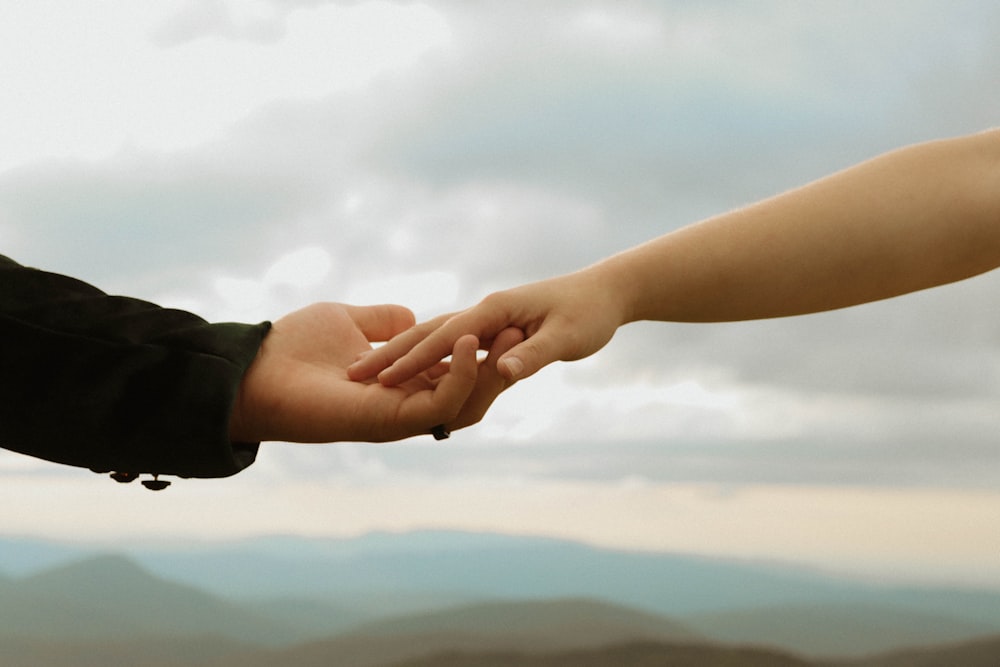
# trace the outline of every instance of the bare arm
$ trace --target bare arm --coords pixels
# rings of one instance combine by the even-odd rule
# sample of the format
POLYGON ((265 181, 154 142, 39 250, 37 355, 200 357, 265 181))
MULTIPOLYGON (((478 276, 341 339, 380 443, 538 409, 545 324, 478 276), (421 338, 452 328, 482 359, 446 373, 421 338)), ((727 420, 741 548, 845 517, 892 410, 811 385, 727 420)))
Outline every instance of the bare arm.
POLYGON ((521 328, 527 339, 499 358, 499 370, 511 380, 526 377, 552 361, 579 359, 602 348, 620 325, 637 320, 702 322, 756 319, 812 313, 878 300, 970 277, 1000 266, 1000 130, 927 143, 896 150, 768 200, 683 228, 616 255, 579 272, 489 295, 482 303, 457 315, 441 317, 402 334, 348 371, 354 380, 378 375, 384 385, 401 383, 446 356, 460 335, 472 333, 487 341, 508 326, 521 328))
POLYGON ((802 314, 856 305, 967 278, 1000 265, 1000 130, 962 138, 928 143, 897 150, 782 195, 674 232, 611 258, 592 268, 623 295, 629 307, 625 320, 728 321, 802 314))

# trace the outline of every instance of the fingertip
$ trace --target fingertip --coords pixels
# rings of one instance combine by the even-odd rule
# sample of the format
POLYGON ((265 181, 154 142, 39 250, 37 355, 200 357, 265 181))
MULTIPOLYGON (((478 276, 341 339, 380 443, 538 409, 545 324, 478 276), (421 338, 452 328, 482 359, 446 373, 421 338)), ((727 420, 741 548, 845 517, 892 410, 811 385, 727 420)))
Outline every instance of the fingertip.
POLYGON ((412 310, 404 306, 395 304, 386 304, 381 306, 386 314, 386 329, 382 335, 383 340, 388 340, 410 329, 416 325, 416 318, 412 310))
POLYGON ((370 378, 373 374, 369 367, 370 363, 365 362, 371 354, 371 350, 359 354, 353 363, 347 367, 347 372, 348 378, 354 381, 364 380, 370 378))
POLYGON ((473 334, 467 334, 460 337, 455 343, 453 354, 460 351, 471 350, 474 355, 479 348, 479 338, 473 334))
POLYGON ((452 369, 461 373, 466 373, 474 379, 478 365, 476 357, 479 346, 479 341, 477 336, 471 335, 464 335, 456 341, 452 353, 452 369))
POLYGON ((463 428, 479 422, 499 395, 514 383, 497 363, 498 359, 524 340, 524 332, 517 327, 510 327, 497 334, 489 344, 489 352, 486 360, 478 365, 475 387, 463 405, 458 416, 458 421, 451 423, 453 428, 463 428))
POLYGON ((408 329, 416 325, 417 321, 415 314, 410 308, 399 305, 393 306, 398 309, 396 315, 398 319, 401 329, 408 329))
POLYGON ((371 380, 391 366, 392 359, 386 356, 383 347, 369 350, 360 353, 355 361, 347 367, 347 374, 349 378, 354 381, 362 381, 371 380))
POLYGON ((498 360, 497 365, 499 372, 509 381, 514 382, 524 375, 524 363, 519 357, 512 355, 508 355, 498 360))
POLYGON ((382 385, 386 387, 394 387, 398 382, 395 377, 394 367, 390 366, 377 374, 376 379, 382 385))
POLYGON ((441 376, 441 381, 433 393, 433 403, 438 421, 450 425, 456 418, 475 389, 478 377, 478 364, 476 356, 479 343, 478 337, 474 335, 465 335, 456 340, 452 349, 451 362, 447 364, 447 372, 441 376))

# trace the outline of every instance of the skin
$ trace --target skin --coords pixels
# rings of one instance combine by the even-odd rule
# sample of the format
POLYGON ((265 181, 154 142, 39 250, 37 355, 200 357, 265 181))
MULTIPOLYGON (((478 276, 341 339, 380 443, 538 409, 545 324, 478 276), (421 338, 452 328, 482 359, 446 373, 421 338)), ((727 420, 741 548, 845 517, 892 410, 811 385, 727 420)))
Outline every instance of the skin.
POLYGON ((230 420, 230 438, 236 442, 253 442, 271 440, 291 442, 390 441, 428 433, 438 423, 455 430, 478 422, 498 394, 510 384, 497 370, 496 360, 524 338, 519 329, 500 330, 491 342, 489 355, 480 363, 476 358, 479 341, 475 335, 459 335, 449 351, 453 361, 435 364, 390 388, 376 382, 360 383, 348 379, 347 366, 372 350, 371 341, 384 341, 414 325, 413 313, 403 307, 387 305, 364 307, 320 302, 276 320, 243 379, 230 420))
POLYGON ((488 341, 510 326, 523 330, 526 339, 498 357, 498 371, 510 382, 530 376, 551 362, 581 359, 603 348, 621 325, 636 321, 718 322, 791 316, 853 306, 968 278, 1000 266, 1000 131, 994 130, 969 136, 920 144, 896 150, 786 193, 667 234, 574 273, 492 294, 471 309, 431 320, 401 334, 347 370, 351 378, 362 382, 376 377, 385 386, 399 386, 442 360, 461 337, 471 334, 488 341))

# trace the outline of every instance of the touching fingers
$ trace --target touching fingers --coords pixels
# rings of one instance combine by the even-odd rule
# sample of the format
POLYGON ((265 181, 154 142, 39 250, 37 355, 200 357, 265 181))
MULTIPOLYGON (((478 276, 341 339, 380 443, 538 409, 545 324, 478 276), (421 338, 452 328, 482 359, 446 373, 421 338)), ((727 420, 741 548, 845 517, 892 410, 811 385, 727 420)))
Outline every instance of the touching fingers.
POLYGON ((497 363, 501 356, 524 339, 523 333, 518 328, 508 328, 501 332, 493 341, 486 359, 480 363, 475 388, 461 410, 455 421, 448 424, 451 429, 456 430, 479 422, 499 395, 514 383, 498 371, 497 363))
POLYGON ((347 368, 349 378, 356 381, 372 379, 424 339, 434 330, 434 319, 430 322, 421 324, 397 333, 389 342, 367 353, 347 368))
POLYGON ((405 417, 404 421, 409 429, 418 432, 422 431, 429 433, 434 426, 453 422, 477 386, 478 366, 476 355, 479 344, 477 337, 473 335, 465 335, 456 342, 451 355, 452 359, 448 367, 448 372, 442 375, 434 389, 424 394, 419 403, 411 403, 412 408, 405 417))
POLYGON ((380 363, 389 360, 388 366, 378 373, 379 382, 386 386, 397 386, 429 368, 450 354, 455 343, 462 335, 474 334, 482 345, 491 345, 495 337, 502 331, 513 325, 507 315, 501 311, 479 307, 451 316, 440 317, 425 324, 419 325, 412 330, 421 332, 412 336, 408 331, 383 347, 393 346, 386 356, 381 358, 380 363))
POLYGON ((408 380, 436 364, 453 353, 453 349, 462 336, 472 334, 478 338, 481 333, 473 327, 464 326, 458 318, 449 319, 443 322, 439 319, 418 326, 394 339, 378 350, 381 354, 379 365, 385 363, 386 367, 377 374, 379 382, 386 386, 396 386, 408 380))

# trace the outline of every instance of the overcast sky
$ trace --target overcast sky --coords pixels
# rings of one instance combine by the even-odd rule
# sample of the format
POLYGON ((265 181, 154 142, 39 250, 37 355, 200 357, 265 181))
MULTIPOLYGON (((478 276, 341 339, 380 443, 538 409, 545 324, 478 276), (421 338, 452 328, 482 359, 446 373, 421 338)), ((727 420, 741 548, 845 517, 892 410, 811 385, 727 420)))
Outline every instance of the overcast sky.
MULTIPOLYGON (((0 31, 0 252, 25 263, 85 279, 105 289, 189 309, 213 320, 260 321, 317 300, 404 303, 423 318, 472 304, 493 290, 577 268, 637 242, 792 187, 897 146, 991 128, 1000 104, 1000 7, 990 0, 847 2, 433 0, 425 2, 290 0, 97 1, 41 0, 5 7, 0 31)), ((394 445, 264 446, 257 465, 232 480, 179 482, 159 496, 14 454, 0 452, 0 532, 64 538, 225 537, 275 532, 323 535, 438 527, 547 534, 614 546, 777 558, 872 574, 891 573, 1000 584, 996 520, 1000 515, 1000 278, 988 275, 961 284, 837 313, 733 325, 632 325, 589 361, 553 367, 506 393, 482 424, 439 444, 425 437, 394 445)))

